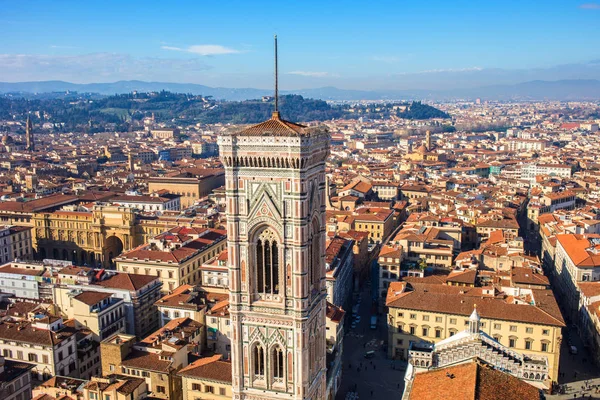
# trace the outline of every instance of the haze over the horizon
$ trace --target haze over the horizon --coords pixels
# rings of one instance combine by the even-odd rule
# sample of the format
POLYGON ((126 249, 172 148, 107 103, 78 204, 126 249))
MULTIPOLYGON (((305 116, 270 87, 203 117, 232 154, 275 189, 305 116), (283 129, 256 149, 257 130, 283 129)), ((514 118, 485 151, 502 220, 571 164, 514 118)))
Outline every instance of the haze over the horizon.
POLYGON ((272 79, 272 34, 277 33, 280 39, 280 69, 282 90, 329 86, 348 89, 446 89, 515 83, 536 79, 600 79, 600 4, 571 1, 479 3, 431 1, 427 3, 384 1, 366 7, 362 2, 322 2, 311 0, 296 4, 270 1, 211 3, 184 1, 154 4, 134 0, 127 2, 0 2, 0 35, 5 39, 0 44, 0 81, 9 82, 60 80, 77 83, 110 82, 121 80, 136 80, 202 84, 217 87, 239 87, 270 88, 272 79))

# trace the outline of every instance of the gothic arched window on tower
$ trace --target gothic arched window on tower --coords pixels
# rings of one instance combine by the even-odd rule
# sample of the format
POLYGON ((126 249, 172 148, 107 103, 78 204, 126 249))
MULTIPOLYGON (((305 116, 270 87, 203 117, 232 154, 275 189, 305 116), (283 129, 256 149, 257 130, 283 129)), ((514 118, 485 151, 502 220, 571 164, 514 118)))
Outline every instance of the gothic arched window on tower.
POLYGON ((273 379, 274 383, 282 383, 284 378, 284 353, 283 349, 279 346, 275 346, 272 350, 271 359, 271 363, 273 371, 273 379))
POLYGON ((280 289, 279 270, 279 248, 277 238, 271 229, 265 229, 259 236, 256 245, 256 255, 257 285, 256 289, 258 293, 271 294, 278 294, 280 289))
POLYGON ((264 355, 264 349, 262 345, 258 344, 253 348, 253 364, 254 368, 253 373, 255 379, 264 379, 265 362, 264 355))

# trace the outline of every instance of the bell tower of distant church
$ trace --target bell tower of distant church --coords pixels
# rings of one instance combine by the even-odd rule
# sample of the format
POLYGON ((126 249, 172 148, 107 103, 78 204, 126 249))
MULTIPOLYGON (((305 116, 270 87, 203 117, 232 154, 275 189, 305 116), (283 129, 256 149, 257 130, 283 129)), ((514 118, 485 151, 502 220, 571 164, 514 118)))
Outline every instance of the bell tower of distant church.
POLYGON ((278 108, 277 77, 277 41, 275 37, 275 111, 269 120, 242 130, 224 135, 219 140, 220 154, 226 173, 226 196, 232 341, 233 399, 303 399, 320 400, 325 398, 326 386, 325 293, 325 162, 329 152, 329 134, 325 129, 300 125, 281 119, 278 108))
POLYGON ((30 117, 28 116, 26 123, 26 149, 29 151, 33 151, 35 150, 35 146, 33 134, 33 126, 30 117))

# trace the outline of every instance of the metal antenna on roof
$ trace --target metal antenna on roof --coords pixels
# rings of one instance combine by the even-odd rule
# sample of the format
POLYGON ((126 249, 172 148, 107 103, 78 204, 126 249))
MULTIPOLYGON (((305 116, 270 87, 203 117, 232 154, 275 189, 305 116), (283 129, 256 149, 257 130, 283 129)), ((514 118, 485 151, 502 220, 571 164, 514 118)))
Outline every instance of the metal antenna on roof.
POLYGON ((278 104, 278 52, 277 39, 277 35, 275 35, 274 38, 274 82, 275 86, 274 93, 274 117, 279 117, 278 104))

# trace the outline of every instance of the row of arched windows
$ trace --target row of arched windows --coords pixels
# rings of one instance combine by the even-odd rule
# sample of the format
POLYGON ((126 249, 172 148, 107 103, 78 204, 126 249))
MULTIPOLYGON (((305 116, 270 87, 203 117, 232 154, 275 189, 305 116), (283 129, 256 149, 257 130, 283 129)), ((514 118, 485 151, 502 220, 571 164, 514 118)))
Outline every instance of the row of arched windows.
MULTIPOLYGON (((284 380, 285 360, 284 350, 278 345, 272 348, 269 355, 270 361, 270 377, 272 382, 280 382, 284 380)), ((253 347, 252 354, 253 375, 254 379, 265 380, 265 372, 267 371, 266 364, 265 348, 260 344, 258 344, 253 347)))
POLYGON ((529 373, 525 372, 523 375, 524 379, 527 379, 544 380, 546 375, 537 373, 534 374, 533 372, 529 373))
POLYGON ((307 158, 297 159, 299 158, 281 157, 223 157, 222 160, 226 166, 241 167, 264 167, 271 168, 269 167, 280 168, 304 168, 307 162, 307 158))

